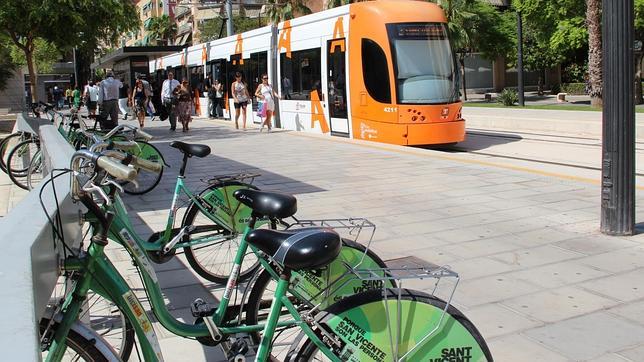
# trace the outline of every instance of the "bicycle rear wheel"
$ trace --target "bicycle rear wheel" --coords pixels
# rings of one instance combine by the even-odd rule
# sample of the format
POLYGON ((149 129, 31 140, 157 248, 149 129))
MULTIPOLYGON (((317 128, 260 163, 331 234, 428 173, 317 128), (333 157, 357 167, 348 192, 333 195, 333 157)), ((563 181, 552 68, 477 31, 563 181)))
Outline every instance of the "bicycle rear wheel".
MULTIPOLYGON (((202 277, 216 283, 225 284, 231 272, 235 257, 245 228, 251 212, 250 208, 238 202, 233 196, 233 192, 239 189, 251 188, 257 189, 251 185, 238 182, 228 182, 223 184, 211 185, 199 195, 205 202, 213 206, 212 212, 230 221, 231 225, 222 226, 214 222, 201 211, 194 203, 189 206, 181 227, 190 226, 195 227, 194 231, 190 233, 184 241, 194 241, 212 239, 212 241, 192 245, 184 248, 186 259, 193 269, 202 277)), ((259 266, 259 259, 249 250, 246 254, 239 270, 238 282, 242 282, 250 277, 259 266)), ((275 222, 264 221, 257 221, 256 228, 276 228, 275 222)))
POLYGON ((0 143, 0 168, 3 172, 7 173, 7 158, 10 151, 20 142, 25 140, 26 135, 22 132, 17 132, 12 134, 11 134, 4 138, 0 143))
POLYGON ((38 139, 29 139, 31 140, 26 140, 19 143, 11 150, 7 158, 7 173, 11 180, 19 187, 28 190, 27 177, 29 166, 38 153, 40 153, 40 144, 38 139))
MULTIPOLYGON (((357 294, 342 300, 319 314, 316 318, 326 331, 332 333, 339 339, 341 347, 334 347, 333 351, 341 360, 360 361, 386 361, 397 360, 410 351, 405 357, 405 361, 434 361, 451 360, 452 357, 473 362, 478 361, 494 361, 484 339, 469 319, 454 307, 450 305, 443 315, 446 305, 445 301, 425 293, 406 289, 389 289, 375 290, 357 294), (400 324, 391 328, 388 322, 397 321, 400 315, 400 324), (396 331, 400 331, 399 343, 390 343, 396 340, 396 331), (437 328, 429 338, 422 340, 435 328, 437 328), (421 345, 412 350, 415 345, 422 341, 421 345), (400 291, 400 305, 397 297, 400 291), (439 325, 442 314, 444 318, 439 325)), ((291 346, 290 360, 298 361, 325 361, 329 360, 308 337, 302 334, 300 339, 291 346)))
POLYGON ((27 173, 27 178, 26 183, 29 190, 33 189, 42 181, 43 177, 43 168, 42 170, 43 163, 43 159, 42 150, 39 150, 30 163, 27 173))

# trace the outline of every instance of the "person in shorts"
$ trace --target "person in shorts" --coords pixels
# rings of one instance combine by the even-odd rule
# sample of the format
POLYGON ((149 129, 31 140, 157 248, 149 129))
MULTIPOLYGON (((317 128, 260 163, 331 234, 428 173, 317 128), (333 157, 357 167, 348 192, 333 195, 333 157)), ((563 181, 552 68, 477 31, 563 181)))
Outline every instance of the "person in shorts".
POLYGON ((99 90, 98 86, 95 85, 94 82, 90 82, 87 89, 87 104, 88 112, 91 116, 96 114, 97 105, 99 90))
POLYGON ((246 110, 249 98, 250 98, 246 84, 243 82, 241 73, 236 71, 235 76, 235 80, 231 86, 231 93, 233 97, 234 101, 235 115, 235 125, 236 129, 240 129, 239 128, 238 120, 241 112, 243 119, 243 129, 246 130, 246 110))

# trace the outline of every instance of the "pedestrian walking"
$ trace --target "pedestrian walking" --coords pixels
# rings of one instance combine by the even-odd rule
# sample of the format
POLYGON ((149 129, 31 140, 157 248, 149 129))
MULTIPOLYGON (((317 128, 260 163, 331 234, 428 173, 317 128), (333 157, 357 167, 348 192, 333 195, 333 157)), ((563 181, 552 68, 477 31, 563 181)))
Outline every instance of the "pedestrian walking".
POLYGON ((137 116, 140 128, 144 128, 144 122, 146 114, 146 105, 148 101, 148 97, 146 94, 145 87, 141 79, 138 79, 136 82, 131 94, 130 104, 132 104, 134 108, 136 116, 137 116))
POLYGON ((174 72, 168 72, 168 77, 163 83, 161 93, 163 104, 166 109, 170 123, 170 131, 176 131, 176 121, 177 117, 174 111, 175 105, 178 101, 178 98, 174 99, 174 91, 180 84, 174 77, 174 72))
POLYGON ((54 100, 56 106, 58 110, 62 109, 64 106, 65 98, 64 91, 57 86, 54 86, 52 93, 54 100))
POLYGON ((137 75, 137 80, 141 81, 143 85, 145 94, 146 95, 145 110, 147 114, 151 117, 154 117, 154 110, 153 106, 150 101, 152 99, 153 95, 153 90, 150 84, 141 74, 137 75))
POLYGON ((131 112, 131 106, 130 99, 131 93, 130 86, 121 79, 122 86, 119 90, 118 99, 118 108, 122 115, 123 113, 123 120, 127 120, 131 112))
POLYGON ((123 84, 120 80, 114 79, 114 75, 112 71, 108 71, 106 74, 107 78, 100 82, 98 103, 100 107, 100 116, 101 114, 100 124, 102 129, 111 129, 118 126, 118 110, 119 91, 123 88, 123 84))
POLYGON ((176 108, 176 113, 183 127, 183 132, 187 132, 189 129, 189 123, 191 122, 192 110, 192 92, 190 88, 188 80, 184 78, 181 83, 181 85, 174 90, 173 93, 178 99, 178 104, 176 108))
POLYGON ((231 94, 233 95, 235 112, 235 125, 236 129, 239 129, 238 119, 240 115, 240 110, 243 117, 243 129, 246 130, 246 114, 247 104, 250 97, 248 91, 246 84, 243 82, 241 73, 236 71, 235 76, 235 80, 231 86, 231 94))
POLYGON ((282 79, 282 90, 284 95, 284 99, 290 100, 291 98, 291 96, 290 96, 292 88, 291 81, 285 74, 282 79))
MULTIPOLYGON (((81 101, 81 94, 80 87, 78 86, 76 86, 74 90, 72 92, 73 105, 75 109, 79 110, 80 109, 81 101)), ((70 103, 70 107, 71 109, 71 105, 70 103)))
POLYGON ((73 100, 73 90, 71 86, 65 90, 65 97, 67 101, 68 105, 70 109, 72 108, 73 100))
POLYGON ((217 79, 215 79, 212 87, 214 91, 212 92, 213 94, 214 105, 213 110, 213 115, 218 118, 223 118, 224 101, 224 97, 223 90, 224 88, 222 83, 217 79))
POLYGON ((272 128, 271 121, 273 114, 275 110, 275 99, 279 99, 279 95, 275 92, 273 88, 269 83, 267 74, 262 74, 262 83, 256 88, 255 96, 262 100, 262 109, 261 113, 265 116, 265 118, 260 128, 260 133, 266 124, 267 127, 267 131, 270 132, 272 128))
POLYGON ((98 99, 99 89, 97 85, 90 81, 90 82, 87 89, 87 98, 86 96, 87 102, 88 114, 93 115, 97 114, 96 113, 98 99))

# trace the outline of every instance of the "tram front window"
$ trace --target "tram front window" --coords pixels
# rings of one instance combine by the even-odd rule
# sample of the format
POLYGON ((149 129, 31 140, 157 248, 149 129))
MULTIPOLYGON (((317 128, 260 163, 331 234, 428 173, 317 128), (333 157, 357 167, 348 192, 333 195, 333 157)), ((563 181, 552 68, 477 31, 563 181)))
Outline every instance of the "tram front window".
POLYGON ((389 24, 387 28, 392 45, 392 52, 395 58, 397 95, 398 103, 417 104, 427 104, 450 103, 458 100, 457 74, 455 74, 455 62, 448 39, 446 23, 407 23, 405 24, 389 24))

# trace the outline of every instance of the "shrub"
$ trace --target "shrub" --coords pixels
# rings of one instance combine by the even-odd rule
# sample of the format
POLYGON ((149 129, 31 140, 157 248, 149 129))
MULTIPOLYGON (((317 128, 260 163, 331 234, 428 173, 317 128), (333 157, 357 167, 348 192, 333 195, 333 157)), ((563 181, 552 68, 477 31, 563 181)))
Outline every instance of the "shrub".
POLYGON ((586 64, 581 65, 573 63, 574 64, 570 64, 564 68, 562 74, 562 78, 565 83, 576 83, 584 81, 584 76, 587 72, 588 68, 586 64))
POLYGON ((586 94, 585 89, 585 83, 563 83, 561 86, 561 91, 570 95, 584 95, 586 94))
POLYGON ((498 95, 497 100, 498 102, 503 104, 505 106, 512 106, 516 103, 518 102, 518 94, 516 90, 506 88, 498 95))
POLYGON ((555 94, 561 93, 561 85, 559 84, 554 84, 551 86, 551 90, 550 90, 552 95, 557 95, 555 94))

